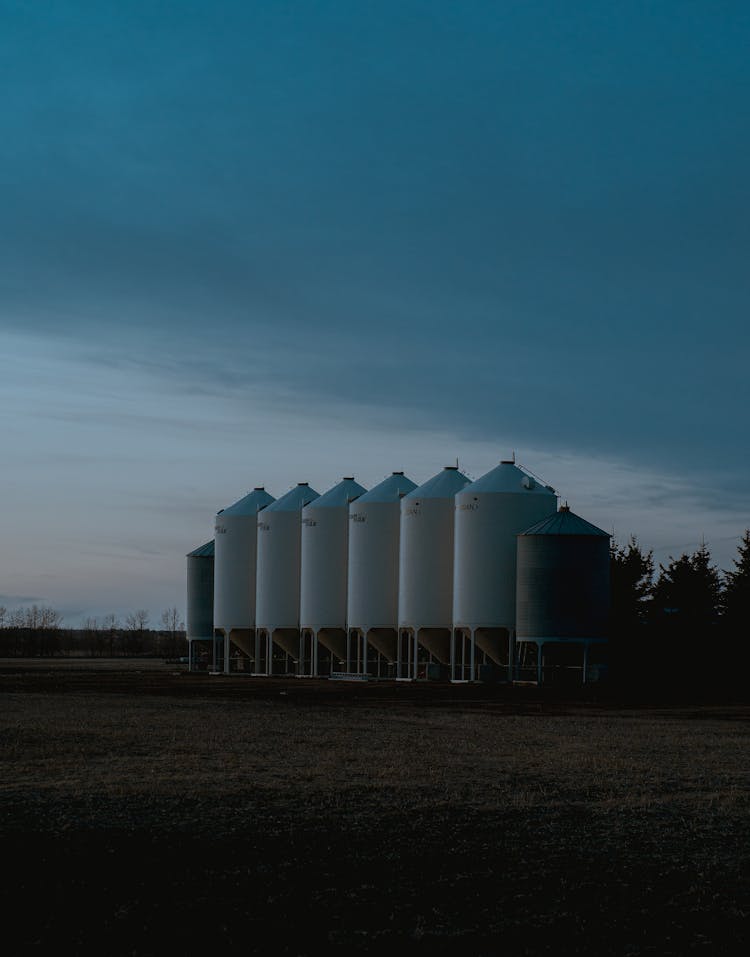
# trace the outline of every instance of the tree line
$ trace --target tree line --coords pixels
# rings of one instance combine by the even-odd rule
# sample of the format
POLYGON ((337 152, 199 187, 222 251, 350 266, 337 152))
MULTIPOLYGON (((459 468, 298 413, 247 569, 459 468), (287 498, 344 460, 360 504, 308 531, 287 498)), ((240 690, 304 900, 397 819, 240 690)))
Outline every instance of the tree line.
POLYGON ((174 658, 187 654, 187 645, 184 623, 176 607, 166 608, 160 615, 158 628, 150 627, 150 612, 142 608, 126 615, 122 623, 113 612, 101 618, 87 617, 80 628, 63 627, 63 615, 51 608, 33 604, 10 610, 0 605, 0 657, 26 657, 62 655, 80 655, 94 657, 119 657, 148 656, 174 658))
MULTIPOLYGON (((634 536, 624 546, 613 540, 610 552, 611 590, 610 651, 610 683, 626 692, 662 696, 674 692, 717 691, 747 697, 750 678, 750 528, 741 537, 733 570, 720 571, 713 562, 707 544, 655 568, 652 550, 645 553, 634 536)), ((59 612, 36 604, 10 611, 0 605, 0 657, 70 654, 111 657, 145 655, 173 658, 188 653, 184 625, 176 606, 162 611, 158 628, 151 628, 149 611, 141 608, 127 615, 122 624, 114 614, 85 620, 81 629, 64 628, 59 612)))
POLYGON ((750 655, 748 647, 750 613, 750 530, 746 530, 740 541, 732 570, 720 571, 712 561, 708 546, 703 544, 691 554, 685 553, 655 568, 652 551, 644 552, 634 537, 624 546, 613 541, 611 548, 611 590, 610 667, 613 680, 622 687, 652 695, 660 688, 663 692, 721 692, 748 697, 750 655))

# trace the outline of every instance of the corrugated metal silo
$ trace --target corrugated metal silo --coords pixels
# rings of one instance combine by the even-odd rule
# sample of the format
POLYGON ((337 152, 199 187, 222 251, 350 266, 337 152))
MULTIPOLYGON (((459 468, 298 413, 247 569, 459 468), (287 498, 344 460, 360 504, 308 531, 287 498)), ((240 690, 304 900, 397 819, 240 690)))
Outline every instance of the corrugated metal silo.
POLYGON ((458 492, 455 498, 455 544, 453 610, 454 641, 452 675, 472 680, 477 677, 475 647, 481 652, 486 662, 509 668, 512 660, 512 636, 515 625, 516 603, 516 536, 531 525, 556 512, 557 498, 554 489, 541 483, 510 461, 502 461, 499 465, 458 492))
POLYGON ((347 581, 349 517, 349 504, 367 491, 351 477, 345 477, 342 481, 304 507, 302 513, 300 615, 301 639, 300 662, 302 674, 324 674, 341 668, 337 663, 346 660, 347 581))
POLYGON ((307 483, 300 483, 266 508, 258 521, 256 597, 256 672, 270 674, 274 673, 273 658, 273 643, 277 645, 296 663, 299 658, 301 535, 301 515, 303 507, 319 496, 307 483))
POLYGON ((416 641, 441 663, 447 666, 450 662, 453 580, 455 495, 471 481, 454 466, 450 465, 401 499, 399 577, 399 671, 406 671, 403 676, 416 677, 417 655, 416 641))
POLYGON ((397 650, 400 514, 400 499, 417 486, 401 472, 395 472, 349 506, 348 597, 347 601, 349 637, 355 641, 356 653, 353 659, 350 655, 347 670, 365 671, 368 667, 368 644, 390 663, 395 663, 397 650))
POLYGON ((214 598, 214 541, 212 540, 187 554, 187 595, 186 634, 189 650, 189 659, 192 669, 193 655, 192 644, 194 640, 214 642, 213 618, 214 598))
POLYGON ((215 521, 214 622, 214 628, 225 637, 225 667, 229 666, 229 640, 251 658, 255 655, 257 514, 275 500, 262 486, 257 488, 230 506, 218 512, 215 521))
MULTIPOLYGON (((534 643, 537 647, 538 680, 542 680, 543 649, 549 645, 576 645, 568 652, 583 654, 582 677, 586 681, 589 647, 606 641, 610 603, 610 537, 608 533, 586 521, 563 506, 559 511, 522 532, 517 538, 517 640, 521 653, 523 644, 534 643)), ((547 649, 562 662, 561 648, 547 649)))
POLYGON ((187 601, 186 632, 188 639, 213 639, 214 579, 214 560, 215 552, 214 541, 212 540, 187 554, 187 601))

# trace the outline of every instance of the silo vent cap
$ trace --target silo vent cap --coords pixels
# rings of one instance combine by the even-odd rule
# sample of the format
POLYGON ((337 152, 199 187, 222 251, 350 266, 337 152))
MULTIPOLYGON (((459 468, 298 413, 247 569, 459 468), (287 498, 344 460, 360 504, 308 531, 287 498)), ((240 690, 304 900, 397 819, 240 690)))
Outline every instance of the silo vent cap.
POLYGON ((505 464, 514 465, 516 461, 512 460, 501 460, 500 464, 505 464))
POLYGON ((307 482, 300 482, 299 481, 298 486, 308 486, 309 483, 307 482))
POLYGON ((458 470, 458 466, 456 465, 450 465, 443 468, 446 470, 458 470))
POLYGON ((254 491, 265 491, 264 486, 256 486, 255 488, 254 486, 254 491))
POLYGON ((354 477, 352 476, 344 476, 343 479, 343 481, 354 481, 354 477))
POLYGON ((395 471, 391 474, 396 475, 404 475, 404 472, 402 471, 395 471))

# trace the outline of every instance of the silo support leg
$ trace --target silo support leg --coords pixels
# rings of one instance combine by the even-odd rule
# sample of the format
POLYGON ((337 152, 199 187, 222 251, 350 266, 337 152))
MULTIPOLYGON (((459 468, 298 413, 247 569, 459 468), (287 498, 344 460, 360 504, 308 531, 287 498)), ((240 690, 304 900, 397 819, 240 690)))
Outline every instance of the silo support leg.
POLYGON ((418 677, 418 644, 417 633, 416 628, 413 637, 413 671, 412 676, 415 681, 418 677))
POLYGON ((450 639, 450 678, 452 682, 455 678, 455 630, 452 629, 450 639))
POLYGON ((542 643, 537 643, 537 684, 541 686, 542 682, 542 673, 543 647, 542 643))
POLYGON ((589 643, 585 641, 583 651, 583 661, 582 682, 583 684, 587 683, 588 660, 589 654, 589 643))
POLYGON ((476 676, 475 673, 475 651, 476 647, 475 640, 475 634, 474 630, 471 630, 470 635, 470 680, 474 681, 476 676))

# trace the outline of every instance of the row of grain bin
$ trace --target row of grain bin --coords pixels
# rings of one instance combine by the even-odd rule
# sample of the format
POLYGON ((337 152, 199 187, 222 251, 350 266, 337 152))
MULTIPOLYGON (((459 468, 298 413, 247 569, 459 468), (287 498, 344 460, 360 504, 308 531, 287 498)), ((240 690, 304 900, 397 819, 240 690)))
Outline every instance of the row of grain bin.
MULTIPOLYGON (((260 488, 216 516, 214 626, 225 641, 225 667, 230 668, 230 649, 243 656, 256 674, 293 673, 301 675, 374 674, 405 678, 436 675, 471 680, 484 670, 511 668, 518 607, 539 609, 539 549, 525 557, 519 535, 542 523, 558 515, 556 492, 507 460, 473 483, 455 467, 448 467, 418 487, 401 472, 395 472, 368 492, 349 476, 321 496, 303 482, 276 501, 260 488), (516 558, 532 566, 516 574, 516 558)), ((524 618, 526 631, 517 638, 541 646, 556 635, 535 633, 524 618)), ((586 614, 587 600, 580 600, 576 614, 586 614)), ((595 640, 585 622, 578 630, 595 640)), ((602 595, 601 575, 592 588, 602 595)), ((564 592, 570 594, 570 574, 564 592)))

